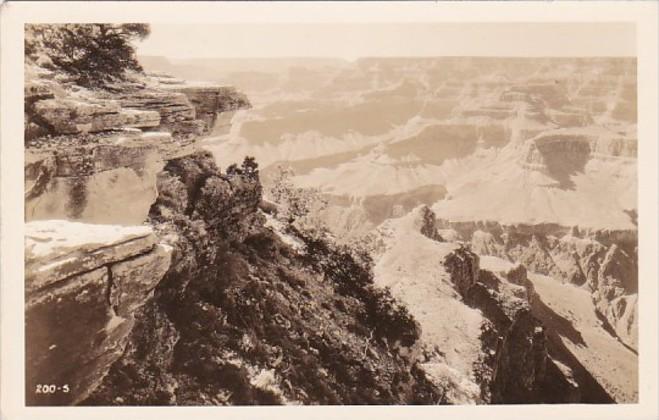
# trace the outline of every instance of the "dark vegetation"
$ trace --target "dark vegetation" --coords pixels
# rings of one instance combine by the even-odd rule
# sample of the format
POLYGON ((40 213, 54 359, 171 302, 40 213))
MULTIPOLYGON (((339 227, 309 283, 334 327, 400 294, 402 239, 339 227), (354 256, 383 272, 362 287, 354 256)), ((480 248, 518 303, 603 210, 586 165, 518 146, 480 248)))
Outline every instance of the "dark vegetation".
POLYGON ((137 60, 132 42, 146 38, 150 32, 149 24, 135 23, 131 24, 26 24, 25 35, 25 55, 28 60, 46 60, 42 65, 65 73, 72 77, 77 84, 89 87, 101 87, 107 82, 125 79, 128 71, 143 71, 137 60))
POLYGON ((317 239, 304 238, 307 252, 298 252, 283 242, 275 232, 264 226, 265 218, 258 208, 262 195, 255 162, 249 159, 222 175, 215 166, 209 153, 169 161, 159 181, 160 195, 151 212, 152 223, 158 225, 164 235, 177 235, 173 260, 169 271, 156 289, 154 298, 139 314, 126 351, 91 397, 83 404, 156 405, 280 404, 287 402, 310 404, 432 404, 444 402, 443 392, 427 380, 411 355, 420 330, 404 308, 398 305, 388 292, 375 289, 368 261, 351 251, 317 239))
POLYGON ((420 327, 404 306, 397 302, 388 289, 381 289, 374 286, 371 268, 372 262, 368 254, 345 245, 333 246, 327 241, 307 237, 300 233, 305 242, 308 251, 304 258, 333 285, 337 293, 354 298, 363 303, 363 312, 358 315, 362 321, 373 328, 374 336, 386 345, 393 344, 400 344, 408 347, 414 344, 420 335, 420 327))

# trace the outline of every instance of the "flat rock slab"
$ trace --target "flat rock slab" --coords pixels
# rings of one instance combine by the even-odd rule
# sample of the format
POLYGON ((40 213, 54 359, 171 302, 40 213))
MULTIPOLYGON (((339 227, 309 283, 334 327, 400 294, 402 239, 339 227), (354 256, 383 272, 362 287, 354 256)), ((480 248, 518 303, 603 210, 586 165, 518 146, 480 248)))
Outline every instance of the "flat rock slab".
POLYGON ((156 243, 156 238, 150 226, 128 226, 88 224, 61 220, 31 221, 25 225, 26 291, 30 293, 56 282, 79 273, 87 272, 106 264, 123 260, 152 250, 156 243))
POLYGON ((102 103, 94 103, 71 99, 46 99, 35 102, 34 111, 50 128, 53 134, 73 134, 91 132, 97 132, 128 127, 157 127, 160 123, 160 114, 154 111, 146 110, 122 109, 118 101, 106 101, 102 103))

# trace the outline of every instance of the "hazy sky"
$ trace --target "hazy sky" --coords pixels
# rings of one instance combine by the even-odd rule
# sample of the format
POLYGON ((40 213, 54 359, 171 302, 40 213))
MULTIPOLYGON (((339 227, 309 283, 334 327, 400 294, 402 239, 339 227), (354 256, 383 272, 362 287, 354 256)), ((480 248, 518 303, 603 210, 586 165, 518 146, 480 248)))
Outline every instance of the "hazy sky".
POLYGON ((364 56, 589 56, 636 56, 635 26, 627 23, 383 23, 357 24, 353 23, 287 24, 225 24, 151 24, 152 32, 148 39, 139 44, 138 51, 140 55, 157 55, 173 58, 212 57, 338 57, 351 59, 364 56))

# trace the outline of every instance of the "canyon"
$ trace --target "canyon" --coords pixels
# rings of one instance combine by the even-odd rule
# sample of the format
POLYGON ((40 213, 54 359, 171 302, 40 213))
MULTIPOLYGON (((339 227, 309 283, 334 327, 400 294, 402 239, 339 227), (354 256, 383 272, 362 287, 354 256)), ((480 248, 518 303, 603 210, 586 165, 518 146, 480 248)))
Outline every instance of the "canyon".
MULTIPOLYGON (((329 204, 321 214, 337 240, 353 243, 362 241, 383 225, 425 205, 435 214, 440 235, 447 241, 467 244, 476 254, 526 266, 530 278, 553 278, 556 283, 550 294, 589 296, 586 318, 595 320, 586 329, 607 339, 620 361, 599 361, 577 349, 577 359, 591 370, 605 372, 612 362, 617 367, 597 379, 617 401, 634 401, 637 396, 638 307, 636 75, 636 60, 628 58, 514 58, 458 57, 418 58, 363 58, 351 61, 313 59, 211 60, 214 65, 227 71, 209 74, 210 63, 192 60, 156 60, 146 56, 145 65, 183 75, 192 71, 234 83, 253 97, 254 107, 235 114, 230 132, 211 136, 202 142, 221 164, 248 153, 262 163, 262 178, 266 187, 280 166, 292 168, 294 185, 318 190, 329 204)), ((560 310, 573 314, 582 312, 582 305, 569 306, 569 298, 560 310)), ((572 342, 564 335, 559 339, 570 348, 572 342)))
POLYGON ((153 57, 140 58, 147 72, 98 90, 86 89, 35 63, 26 63, 25 108, 25 157, 27 404, 31 405, 441 404, 569 403, 635 402, 638 398, 638 262, 636 214, 636 88, 634 59, 589 59, 439 58, 435 59, 277 60, 278 64, 245 62, 223 72, 222 63, 177 63, 153 57), (293 186, 316 191, 329 204, 317 214, 330 231, 319 239, 282 222, 268 192, 281 165, 294 169, 293 186), (69 383, 72 393, 34 394, 37 383, 69 383))

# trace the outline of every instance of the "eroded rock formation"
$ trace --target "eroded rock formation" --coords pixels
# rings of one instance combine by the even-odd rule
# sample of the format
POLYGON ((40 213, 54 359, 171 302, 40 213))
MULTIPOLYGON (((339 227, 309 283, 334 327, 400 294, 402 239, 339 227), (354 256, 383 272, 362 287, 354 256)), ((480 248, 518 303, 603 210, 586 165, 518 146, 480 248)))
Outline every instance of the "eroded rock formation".
POLYGON ((546 326, 532 314, 531 303, 535 297, 532 285, 526 277, 526 270, 523 265, 513 266, 497 264, 489 270, 481 268, 478 255, 465 248, 459 248, 446 256, 444 263, 451 274, 451 280, 467 305, 480 309, 487 321, 482 326, 481 338, 483 349, 482 364, 475 367, 480 383, 482 399, 494 403, 563 403, 580 401, 580 389, 565 376, 569 373, 560 371, 551 359, 547 344, 546 326))
POLYGON ((169 267, 172 248, 160 243, 149 226, 94 225, 60 220, 30 222, 26 224, 26 339, 28 344, 26 358, 26 395, 28 404, 47 405, 74 404, 84 399, 98 384, 112 364, 122 353, 135 320, 135 310, 146 303, 152 291, 169 267), (68 388, 57 393, 39 392, 39 387, 51 384, 68 388))
POLYGON ((636 231, 592 231, 575 228, 565 228, 557 225, 519 226, 507 226, 493 222, 471 223, 450 223, 440 220, 440 225, 462 240, 470 243, 474 252, 481 255, 492 255, 507 260, 523 264, 531 271, 552 276, 575 285, 587 288, 592 294, 592 298, 595 308, 611 326, 612 330, 622 342, 634 349, 638 347, 638 327, 636 318, 638 281, 637 244, 636 231))
POLYGON ((161 89, 157 81, 148 78, 107 87, 103 90, 92 91, 64 82, 60 76, 43 69, 29 67, 26 94, 25 204, 26 214, 26 330, 27 340, 26 371, 26 400, 29 405, 61 405, 76 404, 85 399, 100 384, 110 368, 125 351, 130 334, 145 305, 151 301, 152 292, 169 269, 173 250, 150 225, 144 225, 158 194, 158 176, 169 161, 195 152, 199 134, 211 131, 217 113, 250 105, 245 98, 233 89, 210 85, 190 89, 184 84, 161 89), (57 383, 58 390, 52 393, 41 387, 57 383), (204 119, 195 119, 198 112, 204 119))

